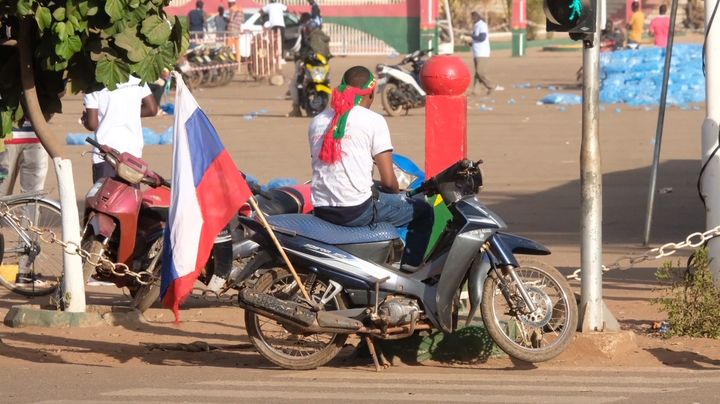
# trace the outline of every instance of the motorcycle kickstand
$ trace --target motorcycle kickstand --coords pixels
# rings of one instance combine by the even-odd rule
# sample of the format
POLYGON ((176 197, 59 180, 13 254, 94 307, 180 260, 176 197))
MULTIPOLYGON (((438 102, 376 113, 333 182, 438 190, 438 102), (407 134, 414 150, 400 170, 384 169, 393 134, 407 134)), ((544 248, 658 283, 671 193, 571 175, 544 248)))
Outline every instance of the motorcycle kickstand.
POLYGON ((382 353, 378 354, 375 348, 374 342, 372 341, 372 337, 365 335, 364 338, 370 354, 372 358, 377 372, 379 372, 383 369, 385 369, 389 367, 382 353), (382 368, 380 367, 382 362, 382 368))

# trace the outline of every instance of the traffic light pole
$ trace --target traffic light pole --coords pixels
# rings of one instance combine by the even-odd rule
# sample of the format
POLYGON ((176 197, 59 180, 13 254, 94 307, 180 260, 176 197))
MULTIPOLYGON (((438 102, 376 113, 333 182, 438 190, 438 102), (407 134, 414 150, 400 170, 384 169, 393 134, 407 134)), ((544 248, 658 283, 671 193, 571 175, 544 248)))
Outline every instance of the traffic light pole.
POLYGON ((604 304, 602 297, 602 177, 599 134, 599 65, 600 29, 599 18, 601 13, 596 14, 596 29, 594 33, 586 33, 583 42, 583 98, 582 121, 582 137, 580 154, 581 176, 581 211, 582 215, 581 232, 581 263, 582 271, 580 313, 581 317, 579 327, 581 332, 618 331, 620 326, 604 304))

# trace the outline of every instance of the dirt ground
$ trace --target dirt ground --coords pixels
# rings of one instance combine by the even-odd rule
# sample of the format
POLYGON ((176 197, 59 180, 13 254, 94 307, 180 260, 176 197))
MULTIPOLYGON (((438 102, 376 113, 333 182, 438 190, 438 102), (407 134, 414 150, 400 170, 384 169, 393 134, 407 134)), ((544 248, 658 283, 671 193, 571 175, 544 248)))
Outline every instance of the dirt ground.
MULTIPOLYGON (((580 204, 579 153, 581 137, 581 107, 536 105, 552 85, 578 94, 574 76, 582 60, 580 52, 545 52, 532 48, 524 58, 511 58, 508 50, 494 53, 489 76, 507 89, 487 97, 471 96, 468 101, 468 156, 484 160, 485 185, 481 195, 485 203, 505 219, 511 232, 535 239, 554 251, 546 260, 568 274, 580 264, 580 204), (520 88, 519 83, 532 83, 531 88, 520 88)), ((120 366, 153 363, 193 363, 205 361, 232 366, 261 366, 259 356, 247 349, 213 352, 201 358, 184 353, 148 350, 143 343, 186 343, 198 340, 227 345, 247 343, 239 308, 190 298, 182 313, 182 325, 173 325, 171 311, 155 307, 146 314, 150 323, 133 323, 120 326, 78 329, 0 328, 0 362, 17 361, 80 363, 120 366)), ((306 134, 308 118, 286 118, 291 103, 283 97, 287 87, 274 87, 262 82, 237 80, 225 87, 202 89, 195 93, 200 105, 207 112, 239 168, 265 182, 276 177, 288 177, 303 181, 311 175, 306 134)), ((641 245, 658 108, 632 108, 625 105, 606 105, 600 115, 603 179, 603 262, 610 263, 625 254, 645 251, 641 245)), ((635 342, 618 348, 615 354, 603 354, 580 340, 565 353, 545 366, 593 366, 602 363, 612 366, 677 366, 695 368, 720 367, 720 341, 684 338, 661 339, 646 332, 653 323, 667 318, 648 302, 659 294, 653 273, 662 262, 649 260, 628 271, 607 273, 604 278, 604 299, 624 329, 636 333, 635 342)), ((684 240, 689 233, 704 230, 704 213, 695 186, 700 165, 701 125, 704 115, 704 104, 684 109, 670 107, 667 112, 658 182, 652 231, 652 245, 684 240)), ((388 119, 396 151, 409 156, 421 166, 424 161, 424 110, 414 110, 404 117, 388 119)), ((64 100, 64 113, 53 120, 52 126, 58 136, 85 131, 77 122, 82 108, 82 98, 71 95, 64 100)), ((91 185, 89 156, 80 156, 88 147, 66 146, 63 150, 73 163, 78 200, 91 185)), ((345 68, 358 64, 372 67, 379 63, 397 63, 399 58, 371 57, 346 57, 331 60, 332 84, 336 84, 345 68)), ((171 146, 146 146, 144 157, 156 171, 170 175, 171 146)), ((119 290, 106 287, 88 287, 89 303, 122 305, 128 301, 119 290)), ((4 317, 10 306, 29 301, 0 289, 0 317, 4 317)), ((143 124, 160 133, 173 124, 172 116, 145 119, 143 124)), ((483 366, 507 366, 508 360, 494 359, 483 366)), ((49 175, 48 188, 55 189, 53 174, 49 175)), ((284 65, 284 75, 289 78, 291 65, 284 65)), ((35 299, 29 303, 44 304, 48 299, 35 299)), ((570 282, 577 293, 580 289, 579 282, 570 282)), ((459 55, 470 65, 470 54, 459 55)), ((685 37, 684 41, 698 41, 698 37, 685 37)))

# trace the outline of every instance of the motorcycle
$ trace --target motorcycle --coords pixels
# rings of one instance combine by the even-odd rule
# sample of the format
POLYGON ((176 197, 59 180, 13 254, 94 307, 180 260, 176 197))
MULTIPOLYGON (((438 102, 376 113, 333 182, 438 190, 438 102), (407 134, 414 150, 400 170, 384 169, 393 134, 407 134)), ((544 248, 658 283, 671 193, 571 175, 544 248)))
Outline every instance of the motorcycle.
POLYGON ((407 114, 410 108, 421 108, 425 106, 426 93, 422 87, 420 77, 421 70, 426 61, 426 57, 433 49, 426 50, 418 50, 404 57, 398 65, 377 64, 376 69, 378 77, 378 84, 381 101, 383 108, 389 116, 399 116, 403 111, 407 114), (404 66, 408 64, 412 65, 409 70, 404 66))
POLYGON ((458 328, 460 300, 463 284, 467 284, 470 308, 464 323, 470 324, 479 310, 488 333, 495 343, 512 357, 529 362, 546 361, 561 353, 573 339, 578 321, 578 312, 573 293, 563 276, 554 267, 538 261, 520 265, 515 254, 546 255, 551 251, 537 242, 503 232, 506 226, 503 220, 484 205, 476 195, 482 184, 481 162, 461 160, 407 194, 411 197, 440 195, 452 214, 452 218, 418 270, 406 273, 398 268, 403 246, 394 227, 386 223, 354 228, 336 226, 311 215, 286 214, 268 217, 277 237, 293 264, 310 299, 304 298, 297 283, 281 259, 266 229, 253 219, 241 218, 243 225, 253 230, 253 239, 261 248, 248 262, 239 279, 245 281, 238 297, 239 305, 245 309, 245 326, 252 344, 264 358, 284 368, 300 370, 319 367, 336 357, 350 333, 364 337, 378 367, 372 339, 403 339, 424 330, 454 331, 458 328))
POLYGON ((313 52, 305 57, 303 61, 304 68, 301 76, 297 77, 298 98, 300 107, 305 110, 306 114, 311 117, 315 116, 321 112, 327 107, 332 91, 329 84, 329 67, 328 58, 321 54, 313 52))

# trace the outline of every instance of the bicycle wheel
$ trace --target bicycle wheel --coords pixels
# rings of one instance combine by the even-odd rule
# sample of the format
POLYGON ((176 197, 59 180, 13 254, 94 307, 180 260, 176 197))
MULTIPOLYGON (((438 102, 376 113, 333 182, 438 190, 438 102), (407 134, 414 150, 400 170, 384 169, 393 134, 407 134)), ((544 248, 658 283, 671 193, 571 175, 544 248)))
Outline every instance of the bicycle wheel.
MULTIPOLYGON (((14 279, 6 279, 0 275, 0 283, 15 293, 30 297, 49 295, 55 291, 63 272, 63 248, 60 244, 42 242, 37 234, 25 231, 4 217, 0 222, 0 227, 4 237, 2 264, 3 272, 6 276, 15 273, 24 274, 25 282, 19 283, 14 279)), ((46 199, 17 199, 8 203, 9 211, 20 219, 21 227, 27 227, 31 224, 55 233, 56 237, 61 238, 62 234, 62 219, 60 209, 53 203, 46 199)))

